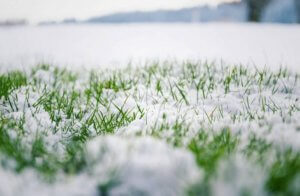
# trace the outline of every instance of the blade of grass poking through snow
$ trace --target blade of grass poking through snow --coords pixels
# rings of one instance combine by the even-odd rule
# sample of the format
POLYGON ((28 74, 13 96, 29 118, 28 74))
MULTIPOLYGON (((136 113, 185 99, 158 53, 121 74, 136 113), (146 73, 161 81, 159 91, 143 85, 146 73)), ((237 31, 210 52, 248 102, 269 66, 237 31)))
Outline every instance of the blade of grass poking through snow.
POLYGON ((205 62, 187 62, 148 62, 143 66, 122 68, 89 70, 89 72, 71 70, 44 64, 39 65, 23 72, 17 71, 0 74, 0 194, 8 195, 17 190, 23 190, 25 195, 37 194, 74 195, 117 195, 121 193, 127 195, 193 195, 218 195, 222 193, 230 195, 299 195, 299 181, 300 125, 299 76, 283 68, 277 71, 262 69, 254 69, 241 65, 235 66, 205 62), (15 182, 14 186, 1 187, 4 178, 9 183, 15 182), (42 187, 43 192, 36 187, 42 187))
POLYGON ((189 103, 186 97, 186 95, 184 91, 175 83, 175 85, 177 89, 182 97, 183 100, 185 101, 186 105, 189 105, 189 103))

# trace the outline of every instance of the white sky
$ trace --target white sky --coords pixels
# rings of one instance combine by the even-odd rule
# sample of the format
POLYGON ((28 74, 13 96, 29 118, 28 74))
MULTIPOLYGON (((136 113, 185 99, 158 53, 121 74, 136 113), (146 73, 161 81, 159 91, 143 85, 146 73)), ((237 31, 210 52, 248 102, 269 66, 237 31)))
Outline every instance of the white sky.
POLYGON ((220 2, 229 1, 233 0, 0 0, 0 20, 15 19, 25 18, 26 19, 33 23, 46 20, 62 20, 62 19, 74 17, 78 19, 85 19, 92 16, 96 16, 108 14, 115 12, 124 11, 144 10, 167 9, 176 9, 184 7, 189 7, 206 3, 214 5, 220 2))

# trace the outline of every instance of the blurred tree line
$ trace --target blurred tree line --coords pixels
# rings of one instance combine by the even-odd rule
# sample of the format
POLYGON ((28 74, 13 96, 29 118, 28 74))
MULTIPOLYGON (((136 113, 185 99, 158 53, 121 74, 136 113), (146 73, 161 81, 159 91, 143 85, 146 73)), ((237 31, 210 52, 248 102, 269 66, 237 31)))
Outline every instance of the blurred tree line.
MULTIPOLYGON (((272 0, 244 0, 246 3, 248 7, 249 12, 248 13, 248 20, 251 21, 256 22, 260 21, 262 14, 265 8, 272 0)), ((300 0, 294 0, 295 6, 297 13, 297 20, 299 24, 300 22, 300 0)), ((281 0, 283 1, 285 0, 281 0)))
POLYGON ((260 21, 261 16, 264 9, 268 4, 271 0, 245 0, 248 7, 248 20, 251 21, 256 22, 260 21))
POLYGON ((295 5, 297 12, 297 22, 300 23, 300 0, 293 0, 295 1, 295 5))

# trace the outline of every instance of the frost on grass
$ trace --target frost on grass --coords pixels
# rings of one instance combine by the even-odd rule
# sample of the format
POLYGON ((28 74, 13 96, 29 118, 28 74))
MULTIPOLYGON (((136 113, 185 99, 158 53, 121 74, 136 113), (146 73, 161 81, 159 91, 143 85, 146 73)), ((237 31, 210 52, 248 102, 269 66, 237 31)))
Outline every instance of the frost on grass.
POLYGON ((204 62, 164 62, 145 65, 144 67, 108 70, 92 70, 88 73, 72 71, 47 65, 39 65, 24 72, 17 71, 0 74, 0 195, 174 195, 272 195, 299 195, 300 163, 300 106, 299 102, 300 94, 299 75, 283 68, 275 72, 267 69, 251 69, 241 66, 227 66, 204 62))

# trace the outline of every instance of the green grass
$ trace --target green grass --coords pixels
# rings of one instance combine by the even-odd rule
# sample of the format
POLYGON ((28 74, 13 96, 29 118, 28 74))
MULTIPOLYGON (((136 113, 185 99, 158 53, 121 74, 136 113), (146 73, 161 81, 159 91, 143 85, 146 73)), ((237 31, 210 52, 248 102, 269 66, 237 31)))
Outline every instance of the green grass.
POLYGON ((8 99, 9 96, 12 91, 18 88, 27 84, 27 78, 22 72, 18 71, 13 71, 15 72, 8 72, 10 73, 0 75, 0 98, 5 97, 3 98, 8 99))
MULTIPOLYGON (((130 67, 114 70, 94 70, 84 74, 44 64, 36 66, 28 73, 14 71, 0 75, 0 162, 2 168, 20 173, 27 169, 32 169, 45 179, 54 182, 59 174, 75 177, 81 173, 88 171, 87 144, 90 140, 98 136, 128 134, 133 137, 151 136, 167 143, 175 149, 182 149, 186 152, 192 154, 199 169, 205 176, 187 191, 192 195, 214 195, 213 184, 217 181, 220 164, 234 156, 239 155, 266 172, 264 184, 266 193, 273 195, 299 195, 299 187, 295 184, 299 183, 300 163, 299 157, 300 150, 293 139, 293 135, 286 141, 277 140, 274 134, 282 125, 286 129, 276 132, 284 135, 291 131, 295 136, 299 133, 298 118, 300 114, 298 74, 292 73, 285 69, 274 71, 266 69, 252 69, 241 66, 222 66, 207 62, 201 63, 186 62, 181 64, 167 62, 163 64, 157 63, 137 68, 130 67), (145 122, 136 132, 130 133, 138 121, 145 122), (50 143, 57 137, 56 143, 50 143)), ((118 179, 98 185, 99 195, 109 195, 109 190, 119 185, 118 179)))
POLYGON ((238 142, 237 138, 231 135, 230 130, 225 128, 226 129, 221 130, 217 135, 213 135, 211 139, 209 136, 205 131, 199 131, 199 133, 191 142, 188 147, 194 154, 196 158, 196 160, 199 166, 203 168, 206 172, 207 177, 210 177, 214 173, 217 166, 219 160, 223 157, 228 157, 234 152, 238 142))
POLYGON ((278 156, 276 161, 272 164, 266 185, 267 189, 271 191, 272 194, 283 195, 298 195, 300 192, 299 193, 299 188, 297 183, 299 183, 299 179, 296 179, 295 183, 293 185, 293 182, 297 176, 298 175, 299 177, 300 169, 300 154, 294 152, 290 150, 285 151, 287 152, 280 153, 276 156, 278 156))

